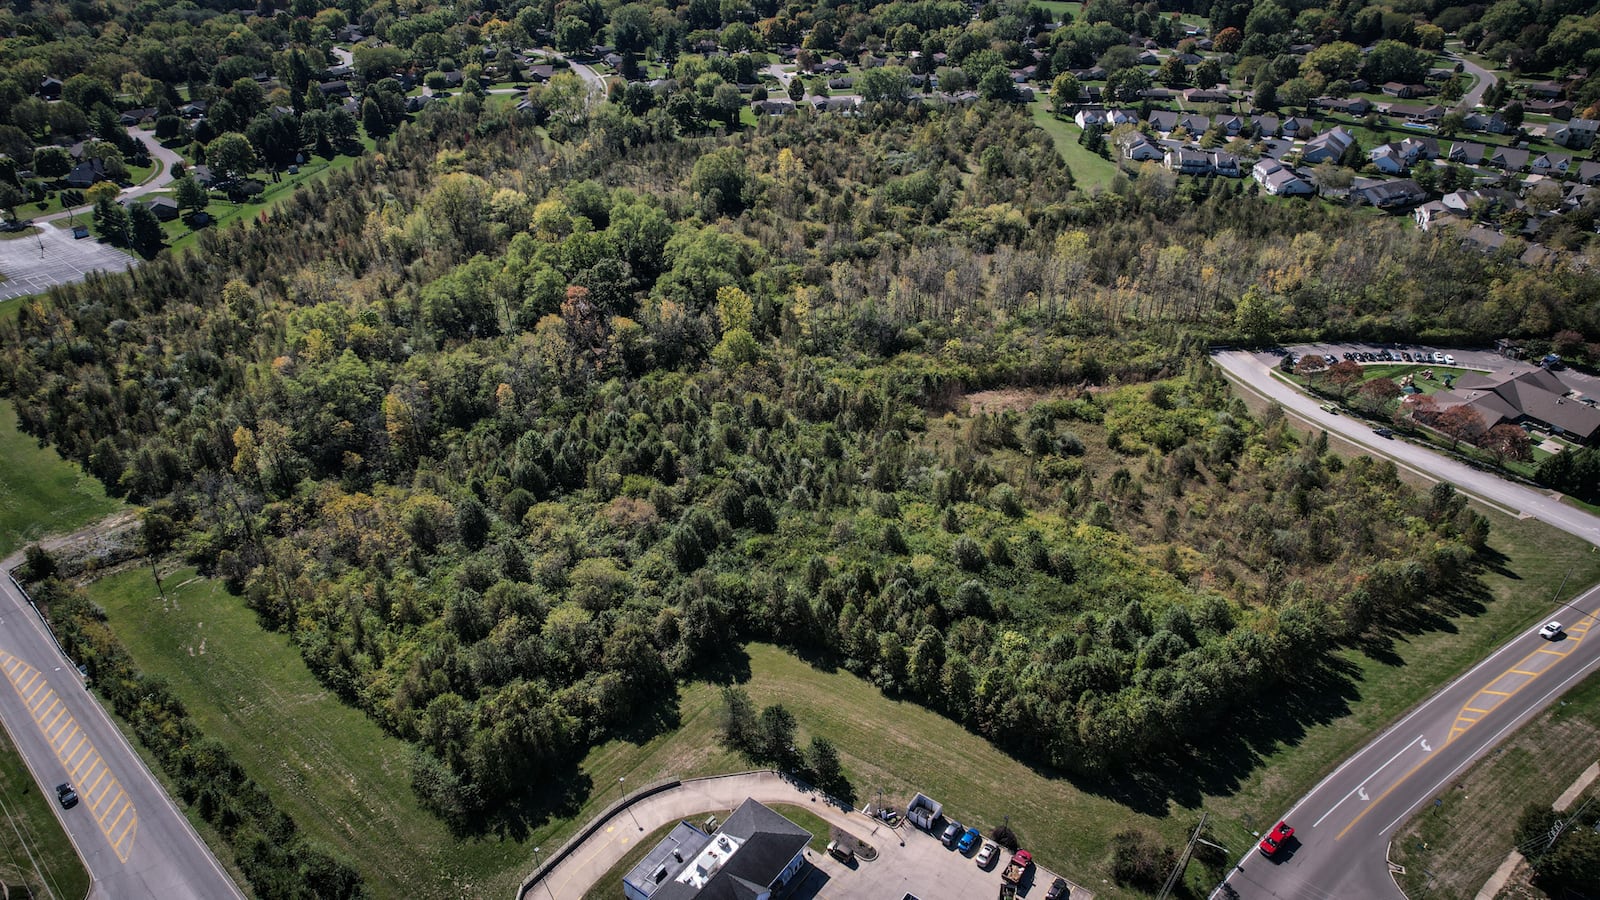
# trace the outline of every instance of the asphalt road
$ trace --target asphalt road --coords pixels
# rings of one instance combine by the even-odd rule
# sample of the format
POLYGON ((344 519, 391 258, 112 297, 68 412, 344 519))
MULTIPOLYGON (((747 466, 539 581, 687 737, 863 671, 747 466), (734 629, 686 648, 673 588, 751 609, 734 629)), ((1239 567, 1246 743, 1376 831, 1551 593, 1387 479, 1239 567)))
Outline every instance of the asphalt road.
POLYGON ((1497 78, 1495 74, 1463 56, 1447 51, 1446 56, 1460 63, 1465 71, 1475 76, 1476 82, 1472 88, 1464 95, 1459 106, 1469 111, 1481 105, 1483 96, 1491 85, 1496 84, 1497 78))
MULTIPOLYGON (((123 737, 64 657, 9 577, 0 577, 0 717, 42 791, 54 800, 56 784, 71 781, 81 799, 71 810, 52 805, 94 881, 89 897, 116 900, 160 897, 175 900, 243 900, 243 896, 123 737)), ((7 572, 15 558, 2 566, 7 572)))
MULTIPOLYGON (((1404 898, 1387 867, 1387 848, 1396 829, 1418 809, 1448 797, 1452 778, 1582 678, 1600 669, 1600 633, 1591 633, 1600 612, 1600 585, 1561 605, 1551 616, 1568 626, 1561 641, 1544 641, 1534 628, 1516 637, 1390 727, 1321 782, 1284 816, 1297 831, 1289 845, 1271 860, 1250 848, 1225 882, 1242 898, 1286 898, 1290 900, 1327 900, 1331 898, 1404 898)), ((1448 479, 1462 489, 1512 511, 1532 516, 1600 545, 1600 519, 1560 503, 1544 493, 1507 482, 1406 442, 1378 437, 1362 421, 1323 412, 1316 401, 1271 376, 1273 356, 1231 351, 1213 355, 1217 363, 1244 385, 1280 403, 1295 414, 1351 442, 1390 457, 1428 477, 1448 479)))

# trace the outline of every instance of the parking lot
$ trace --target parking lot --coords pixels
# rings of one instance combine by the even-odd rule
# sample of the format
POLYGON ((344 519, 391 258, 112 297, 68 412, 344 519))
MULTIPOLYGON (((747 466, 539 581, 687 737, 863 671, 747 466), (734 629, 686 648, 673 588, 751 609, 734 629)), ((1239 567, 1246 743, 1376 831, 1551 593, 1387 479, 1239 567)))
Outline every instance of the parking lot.
MULTIPOLYGON (((971 854, 963 854, 947 847, 936 837, 904 823, 898 828, 879 825, 858 835, 879 850, 879 859, 845 864, 824 854, 808 854, 812 867, 803 883, 789 896, 795 900, 897 900, 908 893, 922 900, 980 900, 999 897, 1001 875, 1011 855, 1002 849, 995 864, 987 870, 978 868, 971 854)), ((1035 864, 1024 878, 1018 895, 1033 900, 1041 900, 1057 876, 1035 864)), ((1073 885, 1070 896, 1074 900, 1092 900, 1092 892, 1073 885)), ((862 822, 872 822, 860 816, 862 822)))
POLYGON ((55 222, 38 225, 37 234, 12 236, 0 241, 0 274, 6 279, 0 282, 0 301, 41 293, 55 285, 82 281, 90 271, 121 271, 135 265, 135 258, 113 247, 100 243, 93 238, 74 239, 69 229, 56 227, 55 222))

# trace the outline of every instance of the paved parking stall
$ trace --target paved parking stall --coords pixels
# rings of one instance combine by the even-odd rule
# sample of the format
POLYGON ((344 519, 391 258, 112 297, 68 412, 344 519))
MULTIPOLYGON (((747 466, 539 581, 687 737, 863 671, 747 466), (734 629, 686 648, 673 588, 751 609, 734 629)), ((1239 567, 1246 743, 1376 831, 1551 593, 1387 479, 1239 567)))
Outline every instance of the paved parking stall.
POLYGON ((0 282, 0 301, 41 293, 56 285, 83 281, 90 271, 123 271, 136 264, 135 258, 116 248, 100 243, 93 238, 74 239, 70 230, 47 223, 36 226, 38 234, 10 237, 0 241, 0 274, 6 279, 0 282))

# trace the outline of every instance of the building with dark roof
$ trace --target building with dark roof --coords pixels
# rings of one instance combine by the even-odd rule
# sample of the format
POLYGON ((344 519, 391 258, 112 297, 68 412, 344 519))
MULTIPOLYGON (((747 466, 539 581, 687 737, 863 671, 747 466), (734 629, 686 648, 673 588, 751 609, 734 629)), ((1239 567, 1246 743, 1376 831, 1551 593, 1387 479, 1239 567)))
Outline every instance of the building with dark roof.
POLYGON ((623 878, 624 895, 630 900, 766 900, 789 883, 804 865, 804 851, 812 835, 773 810, 752 799, 747 799, 713 835, 687 822, 681 822, 623 878))
POLYGON ((1478 412, 1487 428, 1506 422, 1514 424, 1530 423, 1585 443, 1592 442, 1600 429, 1600 410, 1568 395, 1570 391, 1556 376, 1543 368, 1510 375, 1491 376, 1468 373, 1455 380, 1452 390, 1436 392, 1432 397, 1440 410, 1463 404, 1478 412))

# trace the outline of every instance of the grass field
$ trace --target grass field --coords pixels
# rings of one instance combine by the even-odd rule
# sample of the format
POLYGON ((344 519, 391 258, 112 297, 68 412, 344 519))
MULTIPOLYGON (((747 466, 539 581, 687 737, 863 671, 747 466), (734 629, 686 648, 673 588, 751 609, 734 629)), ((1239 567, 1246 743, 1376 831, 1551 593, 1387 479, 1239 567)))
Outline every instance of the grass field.
MULTIPOLYGON (((70 532, 102 517, 119 507, 117 501, 107 497, 99 482, 85 474, 76 465, 62 460, 53 449, 40 448, 32 438, 19 431, 14 407, 9 400, 0 400, 0 557, 4 557, 45 534, 70 532)), ((15 301, 0 307, 11 311, 20 307, 15 301)))
MULTIPOLYGON (((1547 807, 1600 755, 1600 676, 1589 676, 1556 704, 1514 734, 1502 746, 1469 769, 1444 796, 1444 805, 1419 813, 1397 833, 1391 854, 1407 869, 1398 881, 1409 896, 1471 897, 1513 848, 1513 833, 1522 810, 1531 803, 1547 807)), ((1526 885, 1518 896, 1544 896, 1526 885)))
POLYGON ((62 900, 78 900, 87 894, 90 883, 89 876, 51 808, 52 798, 39 790, 31 774, 5 733, 0 730, 0 882, 11 888, 14 897, 18 886, 26 885, 35 897, 56 897, 62 900))
POLYGON ((1118 171, 1114 163, 1091 152, 1078 143, 1079 130, 1075 124, 1057 118, 1050 112, 1048 100, 1037 100, 1031 105, 1034 122, 1049 134, 1075 180, 1076 187, 1081 190, 1093 188, 1108 188, 1118 171))

